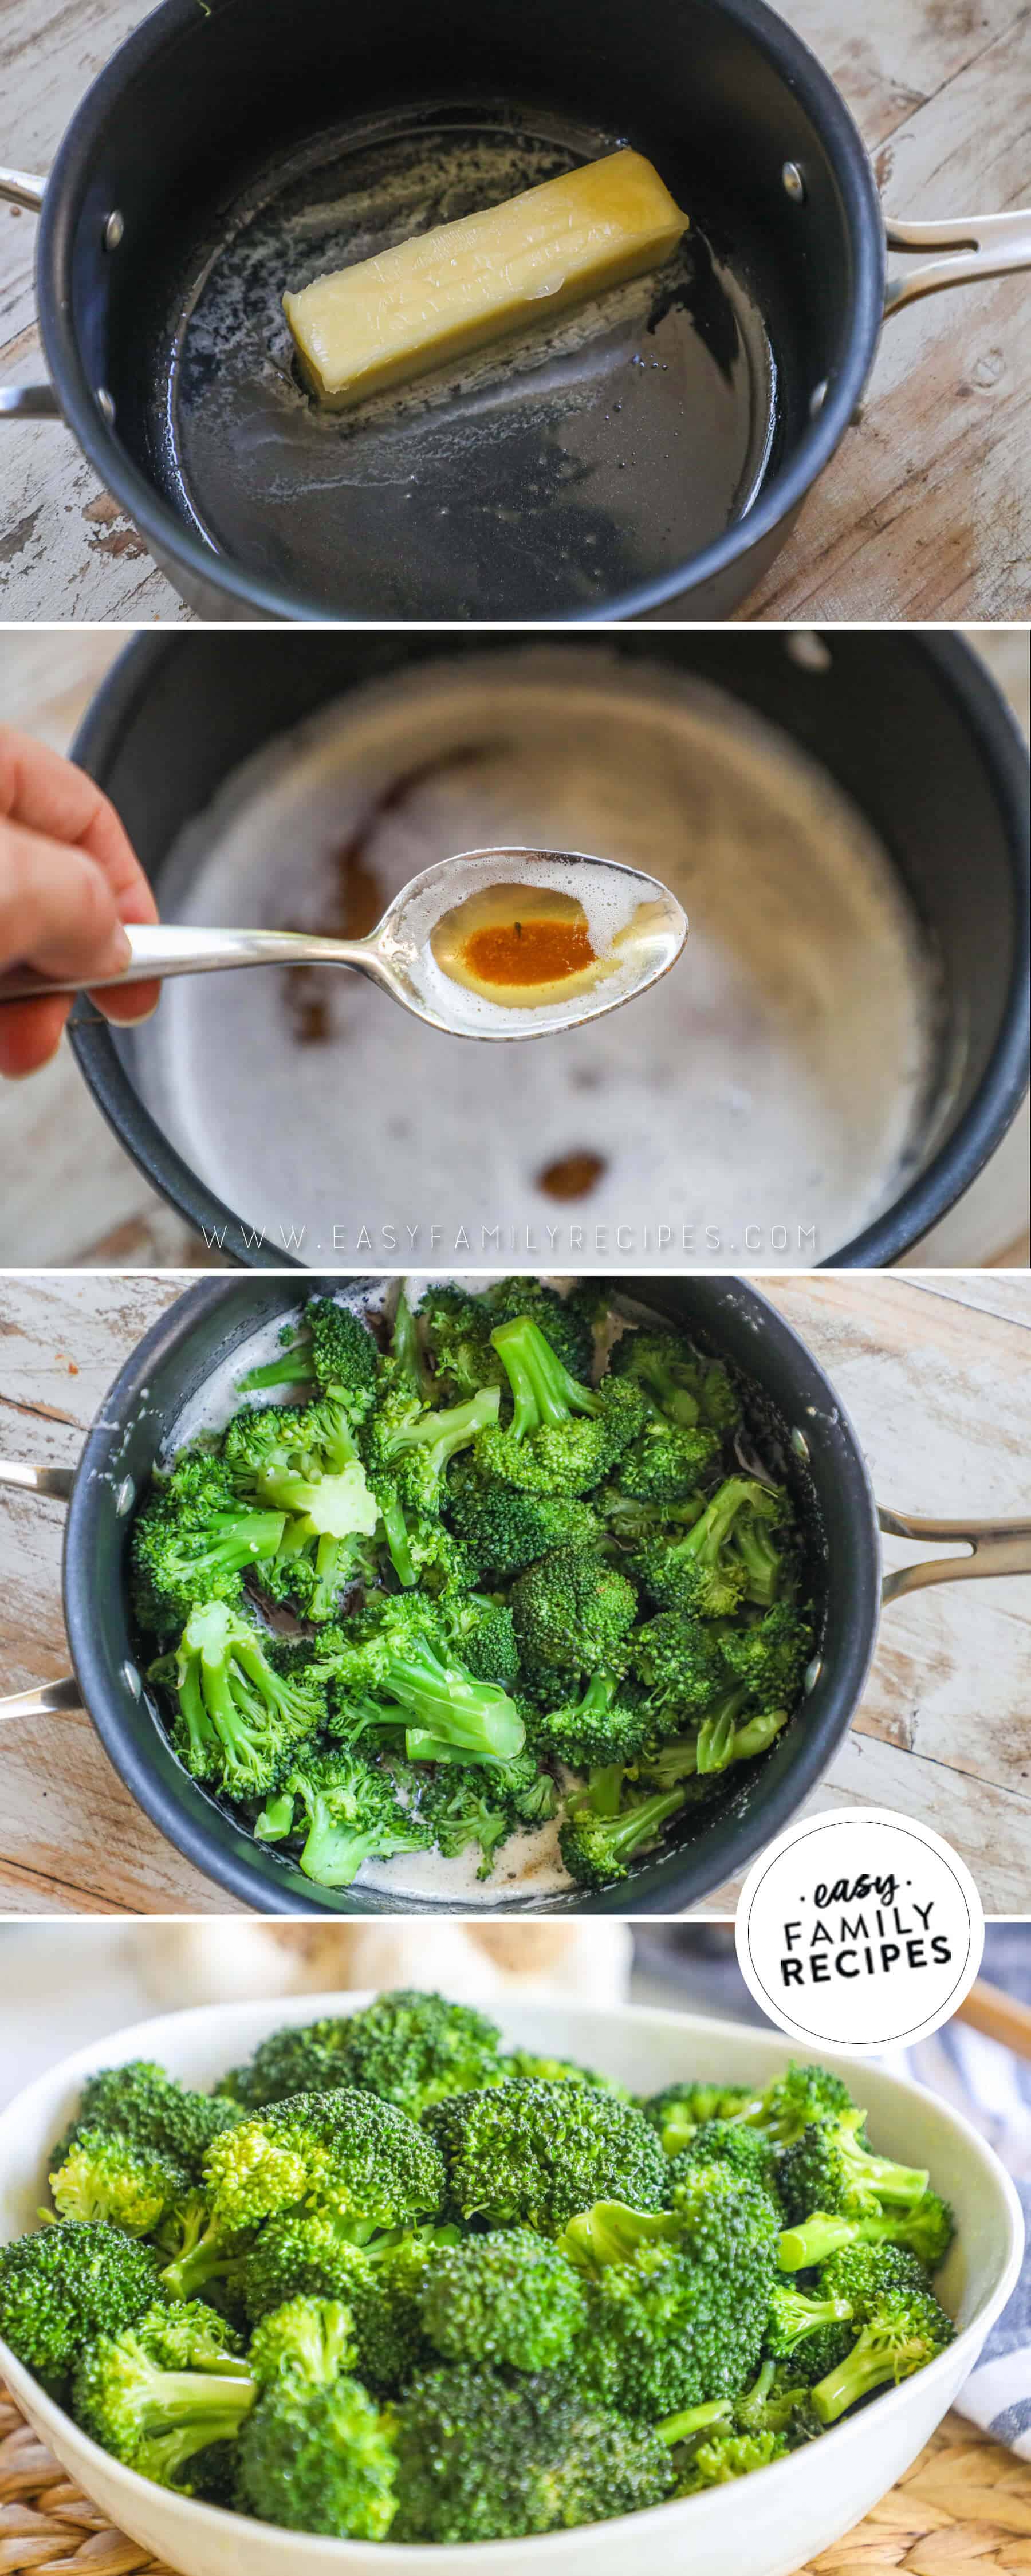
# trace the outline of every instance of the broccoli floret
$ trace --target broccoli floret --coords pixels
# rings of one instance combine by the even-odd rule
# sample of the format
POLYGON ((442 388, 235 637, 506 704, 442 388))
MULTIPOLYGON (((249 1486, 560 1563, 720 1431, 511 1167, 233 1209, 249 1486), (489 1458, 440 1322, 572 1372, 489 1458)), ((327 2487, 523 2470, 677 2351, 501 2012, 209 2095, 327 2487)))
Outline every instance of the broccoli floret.
POLYGON ((241 2340, 224 2320, 199 2302, 152 2305, 134 2324, 85 2346, 73 2379, 72 2410, 80 2425, 120 2461, 160 2485, 184 2485, 183 2472, 196 2454, 216 2442, 234 2440, 255 2399, 255 2381, 242 2355, 241 2340))
POLYGON ((732 1677, 746 1684, 750 1699, 765 1707, 793 1707, 801 1690, 805 1673, 816 1647, 813 1626, 788 1600, 778 1601, 753 1624, 733 1627, 722 1635, 721 1646, 726 1669, 732 1677))
POLYGON ((102 2333, 116 2334, 150 2308, 159 2288, 157 2258, 149 2246, 108 2223, 63 2220, 0 2247, 0 2335, 25 2366, 47 2381, 63 2379, 86 2341, 102 2333))
POLYGON ((437 1388, 456 1400, 464 1400, 488 1387, 501 1387, 502 1371, 490 1340, 493 1319, 483 1298, 451 1282, 427 1289, 416 1310, 417 1322, 425 1343, 437 1388))
POLYGON ((192 1776, 212 1782, 235 1797, 262 1797, 274 1783, 293 1744, 321 1721, 326 1702, 313 1675, 283 1676, 272 1663, 259 1630, 222 1601, 214 1600, 192 1610, 175 1656, 150 1670, 176 1693, 177 1710, 172 1742, 192 1776))
POLYGON ((478 1577, 504 1583, 556 1547, 568 1545, 587 1548, 600 1543, 600 1527, 591 1505, 575 1497, 533 1493, 483 1477, 461 1460, 449 1479, 447 1502, 449 1514, 478 1577))
POLYGON ((286 1518, 274 1565, 263 1572, 264 1587, 278 1597, 293 1598, 313 1621, 329 1620, 341 1591, 354 1580, 375 1575, 376 1563, 372 1542, 380 1522, 380 1507, 368 1483, 344 1402, 331 1391, 300 1411, 276 1406, 238 1413, 225 1431, 222 1454, 235 1491, 245 1500, 283 1511, 286 1518))
POLYGON ((142 2149, 154 2150, 199 2178, 205 2154, 212 2138, 237 2122, 240 2113, 236 2103, 219 2095, 207 2095, 183 2086, 154 2062, 130 2061, 126 2065, 100 2071, 86 2080, 77 2115, 52 2153, 53 2166, 63 2163, 70 2147, 88 2130, 112 2130, 142 2149))
POLYGON ((914 2252, 890 2242, 868 2243, 854 2240, 830 2257, 819 2269, 819 2289, 824 2296, 844 2298, 850 2306, 858 2324, 864 2323, 868 2312, 886 2292, 926 2290, 930 2285, 928 2269, 914 2252))
POLYGON ((561 1701, 556 1707, 535 1714, 532 1727, 533 1741, 571 1769, 588 1771, 601 1766, 631 1764, 649 1746, 652 1729, 646 1713, 614 1673, 595 1672, 586 1683, 579 1698, 561 1701))
POLYGON ((855 2403, 889 2381, 896 2383, 925 2366, 953 2341, 956 2329, 931 2291, 885 2291, 868 2311, 865 2324, 847 2356, 812 2389, 812 2405, 821 2424, 832 2425, 855 2403))
POLYGON ((785 2147, 796 2141, 811 2124, 845 2118, 856 2109, 845 2082, 832 2071, 817 2065, 792 2061, 783 2074, 772 2080, 762 2093, 746 2101, 735 2115, 765 2133, 778 2144, 785 2147))
POLYGON ((632 2102, 632 2096, 624 2086, 595 2069, 569 2059, 540 2054, 524 2049, 516 2049, 501 2060, 503 2074, 508 2076, 529 2078, 540 2081, 586 2085, 612 2093, 626 2102, 632 2102))
POLYGON ((301 2205, 284 2209, 266 2220, 239 2266, 238 2278, 243 2307, 252 2324, 294 2297, 311 2297, 339 2302, 353 2312, 353 2290, 369 2269, 367 2250, 356 2244, 346 2221, 338 2218, 332 2210, 311 2209, 301 2205))
POLYGON ((599 2199, 620 2200, 645 2210, 662 2208, 668 2171, 658 2140, 636 2109, 599 2088, 510 2078, 499 2085, 443 2101, 428 2111, 423 2124, 445 2158, 448 2214, 465 2221, 481 2219, 489 2226, 527 2225, 544 2234, 556 2234, 574 2214, 599 2199))
POLYGON ((692 1527, 680 1535, 657 1534, 641 1542, 633 1561, 643 1586, 663 1608, 702 1618, 721 1618, 733 1615, 746 1590, 747 1576, 743 1563, 734 1555, 731 1543, 738 1518, 747 1506, 752 1517, 777 1517, 780 1503, 757 1482, 737 1476, 725 1480, 692 1527))
POLYGON ((686 1617, 675 1611, 662 1611, 642 1624, 632 1637, 631 1668, 642 1689, 657 1729, 674 1734, 687 1718, 701 1719, 709 1709, 723 1704, 729 1688, 727 1667, 722 1655, 729 1633, 722 1624, 686 1617))
POLYGON ((498 1387, 486 1387, 460 1404, 435 1410, 420 1403, 406 1384, 396 1384, 380 1394, 375 1414, 365 1430, 364 1449, 372 1485, 379 1491, 380 1478, 404 1510, 431 1515, 439 1512, 447 1496, 445 1472, 451 1459, 496 1425, 501 1397, 498 1387))
POLYGON ((720 1455, 722 1444, 720 1434, 707 1428, 680 1429, 656 1415, 644 1427, 620 1458, 615 1474, 624 1498, 653 1506, 673 1505, 695 1495, 699 1485, 720 1455))
POLYGON ((192 2296, 213 2278, 240 2273, 253 2248, 257 2229, 280 2212, 311 2204, 332 2213, 355 2244, 363 2244, 380 2230, 411 2225, 438 2212, 445 2182, 440 2156, 425 2135, 395 2107, 353 2087, 291 2096, 242 2121, 213 2142, 205 2160, 202 2194, 182 2213, 181 2236, 161 2277, 167 2289, 176 2297, 192 2296))
POLYGON ((232 2074, 233 2100, 240 2106, 256 2110, 298 2093, 328 2091, 353 2081, 346 2066, 353 2024, 349 2018, 327 2017, 308 2024, 291 2025, 271 2033, 256 2049, 250 2062, 232 2074))
POLYGON ((206 1451, 189 1448, 179 1455, 169 1476, 160 1479, 134 1523, 131 1547, 133 1605, 142 1627, 162 1639, 181 1627, 196 1602, 218 1600, 233 1604, 240 1599, 243 1575, 274 1556, 283 1538, 285 1515, 277 1506, 248 1507, 241 1503, 222 1462, 206 1451))
POLYGON ((564 1368, 577 1380, 590 1381, 594 1357, 594 1317, 598 1303, 580 1288, 565 1297, 536 1278, 517 1276, 490 1282, 482 1297, 492 1328, 527 1318, 533 1321, 564 1368))
POLYGON ((657 2504, 672 2490, 673 2474, 667 2450, 651 2432, 597 2412, 556 2373, 522 2378, 514 2384, 483 2366, 460 2365, 427 2373, 414 2383, 398 2413, 399 2511, 394 2537, 409 2543, 457 2544, 513 2538, 595 2522, 657 2504))
POLYGON ((781 2237, 779 2259, 782 2270, 791 2272, 824 2262, 845 2247, 861 2242, 872 2245, 891 2244, 912 2252, 930 2273, 936 2271, 944 2261, 956 2231, 951 2207, 935 2191, 928 2189, 916 2206, 879 2217, 852 2218, 831 2213, 815 2212, 785 2231, 781 2237))
POLYGON ((741 2434, 717 2429, 696 2446, 678 2475, 676 2489, 677 2496, 688 2496, 751 2473, 788 2453, 789 2446, 784 2434, 769 2431, 741 2434))
MULTIPOLYGON (((769 1748, 788 1722, 788 1710, 783 1707, 749 1715, 742 1714, 742 1704, 747 1694, 742 1686, 728 1694, 711 1709, 700 1724, 695 1749, 696 1770, 699 1777, 717 1776, 737 1762, 755 1758, 769 1748)), ((662 1747, 657 1758, 660 1770, 667 1749, 662 1747)))
POLYGON ((731 2118, 721 2117, 704 2121, 698 2125, 685 2148, 674 2154, 671 2167, 671 2183, 675 2184, 691 2165, 723 2163, 742 2177, 757 2182, 780 2207, 780 2150, 765 2134, 731 2118))
POLYGON ((910 2206, 921 2200, 928 2186, 929 2172, 873 2155, 861 2138, 865 2115, 857 2109, 811 2124, 784 2153, 781 2168, 781 2190, 788 2221, 803 2220, 815 2210, 855 2217, 882 2215, 886 2203, 910 2206))
POLYGON ((308 1300, 299 1330, 291 1323, 280 1336, 282 1350, 279 1359, 254 1369, 237 1382, 242 1393, 278 1386, 313 1385, 332 1392, 343 1401, 350 1421, 356 1426, 369 1414, 375 1399, 378 1353, 372 1334, 354 1313, 331 1296, 308 1300))
POLYGON ((570 2365, 597 2401, 651 2421, 697 2404, 740 2394, 753 2377, 761 2349, 776 2255, 777 2214, 764 2191, 715 2164, 684 2176, 675 2193, 677 2205, 658 2242, 654 2227, 630 2250, 635 2212, 609 2213, 607 2239, 595 2227, 591 2251, 607 2255, 588 2282, 589 2324, 570 2365))
POLYGON ((152 2234, 164 2217, 190 2190, 190 2177, 185 2167, 157 2148, 139 2144, 119 2130, 79 2125, 68 2149, 49 2177, 54 2204, 61 2218, 110 2223, 137 2237, 152 2234))
POLYGON ((499 2058, 500 2032, 492 2021, 471 2006, 450 2003, 438 1993, 403 1988, 381 1996, 342 2025, 348 2034, 345 2053, 346 2075, 340 2079, 381 2097, 417 2121, 434 2102, 499 2081, 503 2069, 499 2058))
POLYGON ((439 1605, 441 1632, 452 1652, 472 1678, 511 1688, 519 1682, 520 1663, 512 1607, 505 1601, 474 1592, 447 1593, 439 1605))
POLYGON ((520 1659, 525 1671, 540 1686, 553 1689, 561 1677, 603 1672, 616 1675, 625 1667, 627 1638, 636 1618, 637 1594, 628 1578, 601 1562, 595 1553, 566 1546, 552 1551, 523 1571, 512 1586, 512 1607, 520 1659))
POLYGON ((350 2352, 348 2311, 332 2304, 299 2299, 266 2318, 255 2335, 251 2358, 263 2385, 241 2434, 236 2453, 237 2499, 243 2510, 277 2526, 378 2542, 385 2537, 393 2518, 396 2468, 392 2422, 344 2366, 350 2352))
POLYGON ((338 1889, 352 1885, 362 1866, 371 1859, 383 1860, 431 1847, 432 1837, 422 1820, 401 1804, 388 1771, 343 1747, 317 1748, 306 1754, 280 1783, 276 1799, 255 1828, 265 1840, 282 1840, 295 1830, 294 1818, 299 1804, 305 1838, 298 1857, 301 1870, 316 1884, 338 1889))
POLYGON ((765 2352, 779 2363, 789 2380, 796 2378, 808 2388, 843 2360, 857 2334, 850 2300, 834 2293, 807 2295, 782 2278, 773 2282, 764 2340, 765 2352))
MULTIPOLYGON (((507 1762, 522 1752, 526 1737, 525 1723, 514 1702, 498 1684, 475 1679, 461 1662, 417 1634, 382 1660, 376 1686, 381 1708, 362 1707, 357 1733, 376 1727, 405 1728, 405 1750, 409 1761, 507 1762)), ((335 1723, 341 1731, 345 1721, 341 1710, 335 1723)))
POLYGON ((722 1363, 707 1361, 674 1334, 651 1328, 638 1328, 622 1333, 613 1348, 611 1367, 616 1375, 629 1378, 642 1388, 652 1405, 672 1423, 689 1430, 701 1422, 723 1431, 739 1423, 742 1411, 728 1372, 722 1363))
POLYGON ((747 2106, 752 2098, 749 2087, 741 2085, 720 2085, 696 2081, 671 2084, 645 2100, 642 2106, 644 2115, 658 2133, 665 2152, 671 2158, 679 2154, 705 2123, 730 2121, 747 2106))
POLYGON ((432 1376, 424 1361, 416 1321, 403 1284, 397 1296, 390 1340, 390 1355, 392 1383, 406 1386, 420 1401, 430 1398, 432 1391, 432 1376))
POLYGON ((586 2303, 582 2279, 563 2253, 530 2228, 513 2228, 469 2237, 437 2253, 426 2275, 421 2304, 423 2327, 436 2351, 448 2361, 491 2363, 530 2372, 552 2369, 565 2360, 586 2318, 586 2303))
POLYGON ((524 1317, 501 1326, 492 1337, 512 1390, 513 1414, 510 1426, 482 1432, 475 1442, 474 1460, 479 1473, 536 1493, 572 1496, 586 1493, 602 1481, 644 1422, 646 1407, 638 1391, 626 1382, 608 1377, 594 1390, 574 1379, 558 1360, 534 1321, 524 1317))
POLYGON ((601 1813, 589 1802, 576 1805, 560 1829, 559 1846, 565 1868, 578 1885, 595 1892, 629 1875, 632 1861, 658 1844, 666 1826, 685 1804, 682 1788, 627 1799, 615 1813, 601 1813))

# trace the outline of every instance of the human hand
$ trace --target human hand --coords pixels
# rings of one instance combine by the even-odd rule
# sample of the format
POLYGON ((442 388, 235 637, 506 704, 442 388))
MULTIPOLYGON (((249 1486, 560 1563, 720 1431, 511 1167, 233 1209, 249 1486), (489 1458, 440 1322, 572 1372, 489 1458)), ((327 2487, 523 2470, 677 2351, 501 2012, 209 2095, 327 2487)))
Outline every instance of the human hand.
MULTIPOLYGON (((54 977, 84 978, 115 972, 128 961, 129 949, 121 924, 156 922, 158 915, 151 889, 113 807, 86 774, 36 740, 0 726, 0 970, 26 965, 54 977)), ((0 1004, 0 1074, 19 1079, 41 1068, 55 1054, 72 1003, 68 997, 0 1004)), ((96 992, 96 1006, 113 1022, 128 1023, 147 1016, 159 999, 160 983, 150 982, 96 992)))

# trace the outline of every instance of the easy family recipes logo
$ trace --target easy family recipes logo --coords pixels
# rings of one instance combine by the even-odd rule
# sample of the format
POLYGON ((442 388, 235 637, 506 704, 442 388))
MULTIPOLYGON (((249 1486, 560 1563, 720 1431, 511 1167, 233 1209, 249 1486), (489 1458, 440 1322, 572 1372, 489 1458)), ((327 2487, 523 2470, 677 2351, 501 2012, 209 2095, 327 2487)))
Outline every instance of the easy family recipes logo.
POLYGON ((949 1965, 953 1955, 950 1933, 935 1927, 936 1899, 925 1890, 921 1898, 910 1878, 902 1881, 891 1871, 875 1876, 865 1872, 828 1881, 820 1878, 799 1900, 799 1914, 783 1920, 779 1974, 784 1989, 827 1983, 836 1978, 851 1981, 888 1975, 901 1964, 912 1971, 949 1965))

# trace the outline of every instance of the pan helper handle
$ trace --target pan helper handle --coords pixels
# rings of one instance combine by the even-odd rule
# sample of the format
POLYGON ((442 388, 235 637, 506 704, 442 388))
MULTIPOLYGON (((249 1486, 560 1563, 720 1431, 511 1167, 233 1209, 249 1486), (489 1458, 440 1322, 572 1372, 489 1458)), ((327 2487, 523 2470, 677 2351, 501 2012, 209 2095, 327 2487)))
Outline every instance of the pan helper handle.
MULTIPOLYGON (((0 417, 56 419, 62 416, 52 387, 46 384, 27 386, 0 386, 0 417)), ((26 211, 38 213, 42 210, 46 182, 43 177, 0 165, 0 202, 10 203, 26 211)))
POLYGON ((883 1533, 919 1542, 965 1542, 971 1553, 965 1557, 931 1558, 888 1574, 883 1578, 882 1601, 884 1607, 916 1590, 938 1584, 1011 1575, 1031 1575, 1031 1518, 959 1521, 898 1514, 879 1506, 878 1521, 883 1533))
POLYGON ((975 283, 1031 268, 1031 208, 970 219, 909 224, 885 218, 887 248, 901 252, 933 254, 924 266, 888 277, 885 289, 885 317, 922 297, 964 283, 975 283))
MULTIPOLYGON (((72 1675, 0 1698, 0 1726, 9 1721, 43 1715, 80 1712, 83 1704, 78 1684, 72 1675)), ((41 1467, 0 1459, 0 1485, 39 1497, 66 1502, 70 1499, 75 1471, 67 1468, 41 1467)))

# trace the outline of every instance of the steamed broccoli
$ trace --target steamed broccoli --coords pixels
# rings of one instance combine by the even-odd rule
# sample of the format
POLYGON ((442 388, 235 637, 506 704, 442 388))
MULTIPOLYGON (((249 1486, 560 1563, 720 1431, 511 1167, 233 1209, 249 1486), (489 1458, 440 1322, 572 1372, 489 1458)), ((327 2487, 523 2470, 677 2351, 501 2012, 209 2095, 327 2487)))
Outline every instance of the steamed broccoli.
POLYGON ((782 2233, 779 2258, 781 2269, 791 2272, 823 2263, 846 2247, 860 2242, 871 2245, 890 2244, 910 2252, 932 2273, 945 2261, 955 2230, 950 2206, 930 2187, 915 2205, 878 2217, 855 2218, 816 2211, 782 2233))
POLYGON ((350 2320, 346 2311, 333 2303, 299 2299, 271 2314, 259 2328, 251 2348, 260 2394, 239 2438, 236 2454, 237 2496, 243 2510, 275 2525, 332 2536, 376 2541, 384 2539, 393 2519, 396 2466, 392 2424, 358 2380, 348 2375, 350 2320))
POLYGON ((265 1588, 278 1597, 292 1599, 315 1621, 329 1620, 341 1591, 354 1580, 376 1574, 376 1559, 372 1544, 380 1519, 379 1504, 369 1485, 344 1402, 331 1390, 300 1411, 276 1405, 235 1415, 223 1438, 223 1458, 235 1491, 247 1502, 283 1511, 286 1516, 274 1566, 264 1571, 265 1588))
POLYGON ((656 2130, 667 2155, 672 2158, 685 2148, 704 2124, 715 2121, 728 2122, 747 2106, 751 2098, 748 2087, 741 2085, 722 2085, 701 2081, 688 2081, 669 2085, 646 2099, 642 2105, 644 2115, 656 2130))
POLYGON ((19 2360, 45 2380, 62 2380, 87 2340, 101 2334, 116 2334, 149 2309, 159 2290, 157 2258, 149 2246, 109 2223, 63 2220, 0 2247, 0 2335, 19 2360))
POLYGON ((196 1778, 211 1782, 238 1797, 263 1797, 275 1782, 293 1745, 318 1724, 326 1705, 315 1678, 302 1674, 294 1678, 278 1673, 259 1630, 223 1601, 213 1600, 191 1611, 176 1654, 151 1668, 151 1674, 174 1691, 178 1708, 172 1738, 181 1759, 196 1778))
POLYGON ((513 2385, 496 2371, 471 2365, 432 2371, 417 2379, 399 2409, 397 2439, 400 2504, 393 2537, 409 2543, 458 2544, 512 2538, 591 2523, 658 2504, 671 2491, 674 2480, 668 2452, 655 2435, 595 2409, 556 2374, 522 2377, 513 2385))
POLYGON ((382 1394, 364 1436, 364 1451, 371 1481, 378 1492, 380 1477, 404 1509, 432 1515, 440 1510, 446 1498, 445 1472, 451 1458, 485 1434, 498 1417, 500 1394, 498 1388, 486 1387, 460 1404, 435 1410, 419 1402, 407 1385, 399 1384, 382 1394))
POLYGON ((811 2297, 783 2279, 773 2282, 764 2339, 764 2351, 778 2362, 789 2378, 797 2378, 808 2388, 843 2359, 856 2335, 852 2302, 837 2294, 821 2291, 811 2297))
POLYGON ((650 1746, 653 1730, 649 1717, 631 1691, 622 1687, 617 1677, 609 1672, 594 1672, 576 1699, 562 1699, 557 1706, 534 1714, 531 1731, 534 1743, 564 1764, 576 1770, 591 1771, 594 1767, 631 1764, 650 1746))
POLYGON ((661 2209, 667 2184, 667 2165, 655 2135, 636 2109, 598 2088, 516 2079, 443 2101, 426 2112, 423 2126, 442 2153, 447 2176, 447 2211, 461 2221, 480 2220, 490 2226, 528 2225, 545 2234, 554 2234, 578 2211, 601 2199, 620 2199, 644 2209, 661 2209))
POLYGON ((855 2217, 882 2215, 886 2203, 910 2206, 922 2199, 929 2181, 929 2172, 873 2155, 861 2137, 865 2114, 852 2109, 812 2123, 784 2153, 781 2166, 781 2190, 788 2221, 803 2220, 815 2210, 855 2217))
POLYGON ((627 1638, 636 1618, 637 1596, 633 1584, 622 1574, 601 1562, 595 1553, 566 1545, 550 1552, 521 1572, 512 1588, 512 1608, 521 1665, 533 1682, 548 1691, 564 1676, 578 1677, 600 1672, 617 1676, 626 1667, 627 1638))
POLYGON ((442 2161, 429 2139, 395 2107, 352 2087, 291 2096, 236 2124, 213 2142, 205 2159, 202 2190, 182 2213, 179 2237, 161 2277, 172 2296, 189 2297, 220 2275, 239 2276, 254 2247, 256 2232, 268 2219, 301 2206, 318 2206, 333 2214, 342 2232, 360 2246, 382 2230, 408 2226, 437 2213, 445 2184, 442 2161))
POLYGON ((489 1480, 461 1461, 449 1479, 448 1504, 449 1514, 478 1574, 502 1582, 518 1574, 537 1559, 560 1547, 589 1548, 600 1541, 600 1527, 590 1504, 575 1497, 525 1491, 512 1484, 489 1480))
POLYGON ((51 2164, 62 2165, 72 2145, 87 2131, 112 2131, 142 2149, 153 2150, 198 2178, 205 2154, 213 2137, 234 2124, 240 2115, 235 2103, 219 2094, 207 2095, 184 2086, 154 2062, 134 2060, 89 2076, 84 2086, 78 2112, 52 2153, 51 2164))
POLYGON ((860 2334, 847 2355, 812 2390, 812 2404, 822 2425, 831 2425, 854 2404, 883 2384, 897 2383, 935 2358, 955 2337, 955 2327, 931 2291, 885 2290, 869 2309, 860 2334))
POLYGON ((281 1357, 249 1372, 237 1382, 241 1392, 259 1391, 270 1387, 311 1385, 332 1391, 342 1401, 353 1426, 363 1421, 375 1401, 378 1352, 371 1332, 352 1311, 330 1296, 308 1299, 300 1326, 286 1325, 280 1335, 281 1357))
POLYGON ((416 2121, 431 2105, 451 2095, 498 2082, 503 2071, 499 2055, 500 2031, 489 2018, 471 2006, 451 2003, 438 1993, 402 1988, 382 1996, 346 2021, 345 2081, 390 2102, 416 2121))
POLYGON ((275 1505, 243 1506, 221 1460, 196 1447, 181 1451, 169 1476, 155 1477, 153 1491, 134 1522, 131 1549, 133 1603, 141 1625, 161 1639, 182 1626, 197 1601, 239 1602, 244 1574, 274 1557, 284 1535, 285 1513, 275 1505))
POLYGON ((497 2364, 529 2372, 554 2368, 566 2359, 587 2315, 584 2288, 577 2271, 560 2250, 530 2228, 514 2227, 468 2237, 437 2253, 426 2273, 421 2302, 422 2323, 430 2342, 447 2361, 497 2364))
POLYGON ((383 1860, 431 1847, 432 1837, 423 1821, 400 1802, 388 1771, 339 1746, 316 1748, 306 1752, 284 1778, 280 1773, 276 1794, 254 1828, 264 1841, 281 1841, 293 1834, 299 1809, 304 1840, 297 1859, 304 1874, 318 1885, 339 1888, 351 1886, 364 1863, 372 1859, 383 1860))
POLYGON ((520 1318, 499 1327, 492 1337, 512 1390, 513 1414, 509 1426, 482 1431, 475 1442, 474 1459, 480 1473, 537 1493, 570 1496, 582 1495, 601 1482, 643 1423, 646 1407, 638 1392, 624 1381, 608 1376, 594 1390, 575 1380, 563 1366, 532 1319, 520 1318))
MULTIPOLYGON (((495 1683, 477 1680, 457 1658, 435 1650, 426 1637, 416 1635, 383 1659, 376 1687, 381 1705, 361 1704, 356 1734, 371 1730, 403 1728, 408 1761, 507 1762, 522 1752, 526 1736, 525 1724, 513 1700, 495 1683)), ((346 1722, 342 1708, 336 1724, 341 1732, 346 1722)))
POLYGON ((234 2440, 255 2399, 255 2381, 242 2354, 241 2340, 224 2320, 199 2302, 151 2305, 135 2323, 86 2345, 72 2380, 72 2411, 84 2430, 126 2465, 160 2485, 183 2485, 183 2472, 197 2453, 217 2442, 234 2440))
POLYGON ((123 2131, 81 2125, 49 2177, 52 2195, 60 2218, 110 2222, 134 2237, 152 2235, 165 2215, 190 2191, 190 2177, 185 2168, 155 2146, 138 2144, 123 2131))
POLYGON ((595 2227, 590 2243, 596 2269, 588 2278, 588 2326, 570 2364, 582 2384, 600 2402, 649 2421, 704 2402, 740 2394, 753 2378, 761 2350, 776 2256, 778 2214, 762 2189, 718 2165, 685 2175, 674 2191, 675 2209, 658 2231, 649 2213, 608 2213, 605 2235, 595 2227))
POLYGON ((684 1790, 673 1790, 629 1798, 612 1812, 600 1811, 591 1797, 575 1802, 559 1833, 560 1852, 569 1875, 581 1886, 597 1891, 629 1875, 632 1862, 658 1845, 666 1826, 684 1807, 684 1790))
POLYGON ((779 1516, 779 1502, 760 1484, 737 1475, 724 1481, 699 1517, 686 1532, 670 1536, 662 1531, 640 1542, 632 1561, 644 1587, 661 1608, 708 1619, 720 1619, 734 1614, 747 1589, 748 1575, 744 1564, 733 1551, 732 1543, 737 1522, 747 1506, 752 1521, 779 1516))
POLYGON ((741 1407, 728 1372, 722 1363, 706 1360, 671 1332, 640 1327, 623 1332, 614 1346, 611 1364, 614 1374, 631 1379, 641 1387, 653 1407, 671 1423, 687 1431, 702 1423, 722 1432, 736 1425, 741 1417, 741 1407))

